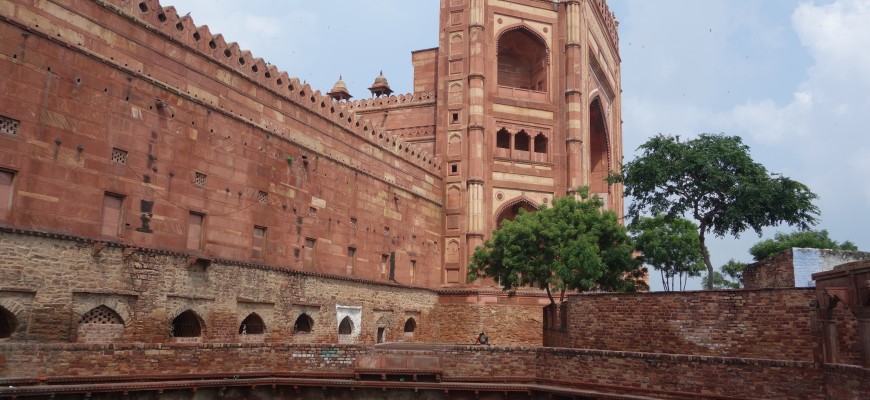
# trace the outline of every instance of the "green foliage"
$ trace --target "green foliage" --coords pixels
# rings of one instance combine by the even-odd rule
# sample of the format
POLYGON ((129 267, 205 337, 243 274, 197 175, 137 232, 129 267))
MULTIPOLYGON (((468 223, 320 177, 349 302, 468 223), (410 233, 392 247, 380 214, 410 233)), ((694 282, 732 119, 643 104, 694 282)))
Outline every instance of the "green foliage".
MULTIPOLYGON (((683 141, 677 136, 656 135, 640 147, 643 151, 641 156, 623 166, 622 173, 613 174, 608 178, 609 182, 624 182, 626 195, 634 199, 628 210, 628 217, 637 218, 643 213, 664 214, 671 218, 679 216, 691 217, 698 222, 700 248, 710 276, 714 273, 705 241, 705 234, 710 233, 720 237, 727 235, 738 236, 749 228, 760 235, 763 227, 785 223, 806 229, 817 222, 818 209, 812 202, 818 197, 801 183, 777 174, 771 174, 761 165, 752 160, 747 146, 736 136, 703 134, 696 138, 683 141)), ((713 288, 710 280, 708 288, 713 288)))
POLYGON ((551 290, 557 290, 564 295, 564 290, 592 291, 632 291, 646 287, 644 280, 645 272, 639 261, 632 257, 633 247, 626 230, 618 221, 616 214, 611 211, 601 212, 603 202, 596 196, 587 200, 588 188, 581 188, 580 192, 585 201, 578 201, 571 197, 565 197, 554 200, 551 209, 545 206, 538 211, 529 213, 521 211, 513 221, 504 221, 501 226, 483 246, 476 248, 469 266, 468 280, 473 281, 481 277, 495 278, 506 291, 513 293, 518 288, 534 284, 547 292, 551 302, 555 303, 551 290))
POLYGON ((738 288, 742 287, 742 282, 743 272, 746 266, 745 263, 730 259, 727 263, 720 267, 723 274, 723 278, 727 284, 728 287, 733 288, 738 288))
POLYGON ((645 263, 660 271, 663 285, 665 291, 678 290, 684 290, 689 277, 695 277, 700 276, 705 267, 700 250, 698 227, 693 222, 683 218, 668 219, 662 215, 657 215, 652 218, 642 217, 634 221, 629 228, 634 235, 636 249, 642 253, 641 260, 645 263))
POLYGON ((709 290, 716 289, 735 289, 740 288, 740 284, 730 281, 723 276, 723 274, 718 271, 713 271, 713 278, 711 282, 709 273, 703 276, 703 280, 704 284, 709 290))
POLYGON ((748 250, 757 262, 777 254, 787 249, 795 247, 804 248, 830 249, 841 250, 856 251, 859 249, 850 241, 845 241, 842 244, 830 238, 828 232, 825 230, 816 231, 812 230, 798 231, 789 234, 777 233, 773 239, 768 239, 760 241, 748 250))
POLYGON ((289 154, 286 159, 288 165, 292 166, 292 165, 295 160, 296 159, 292 156, 289 156, 289 154))

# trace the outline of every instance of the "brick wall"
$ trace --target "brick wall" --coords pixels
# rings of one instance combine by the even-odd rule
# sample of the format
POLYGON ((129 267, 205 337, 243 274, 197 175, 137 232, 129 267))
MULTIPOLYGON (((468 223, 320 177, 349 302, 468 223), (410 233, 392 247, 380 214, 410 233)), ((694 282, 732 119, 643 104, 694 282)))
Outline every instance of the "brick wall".
POLYGON ((793 260, 793 255, 792 248, 788 250, 758 262, 747 265, 743 273, 743 284, 746 289, 777 288, 788 288, 795 287, 793 260))
POLYGON ((567 331, 551 330, 547 332, 547 346, 622 351, 775 359, 780 360, 813 361, 814 351, 819 347, 819 337, 812 324, 815 310, 810 308, 810 301, 815 297, 811 289, 767 289, 763 290, 745 290, 622 294, 598 294, 571 296, 568 301, 568 320, 567 331))
POLYGON ((539 346, 543 343, 542 328, 542 311, 545 304, 550 303, 546 298, 537 296, 523 296, 509 297, 502 293, 442 292, 436 305, 432 311, 432 317, 438 321, 440 343, 462 344, 474 343, 480 332, 485 332, 493 345, 504 346, 539 346))

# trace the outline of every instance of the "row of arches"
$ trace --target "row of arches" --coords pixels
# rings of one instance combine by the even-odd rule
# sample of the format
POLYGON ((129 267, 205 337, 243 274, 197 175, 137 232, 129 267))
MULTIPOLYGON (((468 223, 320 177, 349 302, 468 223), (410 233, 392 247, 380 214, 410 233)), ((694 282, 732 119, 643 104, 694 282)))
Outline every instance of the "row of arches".
MULTIPOLYGON (((100 305, 82 314, 79 323, 80 334, 93 331, 92 327, 116 327, 122 334, 125 323, 121 316, 113 309, 104 305, 100 305)), ((177 315, 169 324, 169 337, 184 338, 201 337, 203 333, 204 321, 195 311, 188 309, 177 315)), ((254 311, 245 317, 238 326, 238 335, 261 335, 267 332, 266 325, 262 317, 254 311)), ((0 305, 0 339, 10 338, 19 325, 15 314, 0 305)), ((307 334, 312 332, 314 325, 314 319, 306 313, 301 313, 295 321, 293 327, 293 334, 307 334)), ((356 332, 353 320, 346 315, 338 324, 338 335, 350 335, 356 332)), ((417 326, 416 319, 409 317, 404 324, 404 333, 415 333, 417 326)))
POLYGON ((533 137, 523 129, 513 133, 502 127, 496 134, 496 152, 495 156, 499 157, 522 160, 540 162, 548 162, 549 144, 549 139, 542 131, 533 137))

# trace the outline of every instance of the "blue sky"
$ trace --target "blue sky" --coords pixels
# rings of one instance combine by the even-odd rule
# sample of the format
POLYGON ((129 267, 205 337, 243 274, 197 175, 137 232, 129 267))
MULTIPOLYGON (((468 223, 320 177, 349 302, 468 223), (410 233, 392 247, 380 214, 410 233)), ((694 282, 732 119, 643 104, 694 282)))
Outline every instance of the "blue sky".
MULTIPOLYGON (((787 1, 783 0, 609 0, 609 5, 619 18, 623 85, 623 131, 627 161, 635 156, 637 147, 658 132, 689 137, 706 132, 739 135, 751 149, 753 157, 769 169, 804 183, 820 196, 818 204, 822 212, 818 229, 827 229, 835 240, 853 240, 861 250, 870 250, 870 67, 870 0, 787 1)), ((163 0, 163 6, 174 5, 181 16, 189 12, 197 25, 207 24, 213 33, 222 33, 228 42, 236 41, 244 48, 326 93, 341 74, 356 98, 367 97, 367 88, 382 69, 396 93, 411 92, 413 75, 409 52, 438 46, 438 1, 377 0, 351 1, 250 0, 243 2, 200 0, 163 0)), ((709 239, 714 266, 724 264, 729 258, 750 261, 747 249, 760 238, 750 231, 738 238, 709 239)), ((791 232, 790 227, 767 228, 765 238, 778 231, 791 232)), ((661 288, 655 272, 651 276, 652 289, 661 288)))

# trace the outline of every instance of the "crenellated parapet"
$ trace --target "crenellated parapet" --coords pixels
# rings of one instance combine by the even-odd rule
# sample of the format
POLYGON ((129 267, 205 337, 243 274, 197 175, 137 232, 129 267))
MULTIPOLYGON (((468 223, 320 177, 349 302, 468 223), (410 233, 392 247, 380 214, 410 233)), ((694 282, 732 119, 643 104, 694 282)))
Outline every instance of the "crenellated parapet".
POLYGON ((426 106, 435 104, 436 98, 436 91, 428 91, 426 92, 420 92, 398 95, 383 96, 353 101, 346 103, 348 110, 364 112, 364 111, 377 110, 385 108, 394 108, 420 106, 426 106))
MULTIPOLYGON (((361 118, 346 110, 343 102, 335 101, 296 78, 242 49, 234 42, 227 43, 222 34, 213 34, 207 25, 197 26, 189 15, 179 16, 174 6, 163 7, 158 0, 143 0, 136 2, 121 0, 93 0, 106 7, 118 11, 157 30, 165 36, 194 50, 275 94, 330 121, 376 146, 430 172, 440 171, 440 161, 415 145, 405 143, 387 132, 375 127, 368 119, 361 118)), ((434 102, 434 94, 419 96, 415 94, 377 99, 383 102, 397 104, 418 101, 418 97, 431 97, 434 102)), ((232 78, 222 77, 229 84, 232 78)))
POLYGON ((594 7, 598 12, 603 24, 603 27, 607 33, 617 52, 619 48, 618 29, 619 23, 614 13, 610 10, 606 0, 592 0, 594 7))

